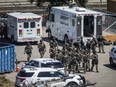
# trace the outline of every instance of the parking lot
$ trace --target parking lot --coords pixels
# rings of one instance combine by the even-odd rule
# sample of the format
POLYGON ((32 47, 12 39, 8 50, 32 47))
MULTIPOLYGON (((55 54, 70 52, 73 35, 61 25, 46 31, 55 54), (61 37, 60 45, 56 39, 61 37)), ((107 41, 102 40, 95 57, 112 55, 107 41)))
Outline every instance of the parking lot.
MULTIPOLYGON (((109 50, 111 49, 112 45, 108 46, 105 46, 105 51, 104 55, 103 53, 98 53, 99 57, 99 73, 93 72, 88 72, 85 74, 81 73, 77 73, 75 74, 80 74, 85 76, 87 80, 88 79, 90 82, 94 82, 98 83, 94 86, 97 87, 115 87, 116 81, 116 67, 111 67, 109 64, 109 50)), ((26 58, 26 54, 24 54, 24 47, 26 46, 25 42, 24 44, 22 43, 18 43, 17 45, 16 43, 16 47, 15 49, 16 53, 16 57, 18 60, 19 61, 23 61, 18 65, 20 66, 24 63, 22 62, 27 60, 26 58)), ((47 34, 45 33, 45 29, 46 29, 44 26, 43 31, 43 41, 45 42, 47 50, 44 57, 49 57, 49 39, 47 38, 47 34)), ((37 46, 34 42, 32 45, 33 49, 32 58, 36 58, 40 57, 37 47, 37 46)), ((6 74, 6 76, 10 81, 15 82, 15 77, 17 73, 18 72, 14 72, 6 74)), ((64 43, 60 42, 59 41, 59 46, 60 50, 62 48, 62 44, 64 43)), ((95 72, 95 69, 94 70, 95 72)))

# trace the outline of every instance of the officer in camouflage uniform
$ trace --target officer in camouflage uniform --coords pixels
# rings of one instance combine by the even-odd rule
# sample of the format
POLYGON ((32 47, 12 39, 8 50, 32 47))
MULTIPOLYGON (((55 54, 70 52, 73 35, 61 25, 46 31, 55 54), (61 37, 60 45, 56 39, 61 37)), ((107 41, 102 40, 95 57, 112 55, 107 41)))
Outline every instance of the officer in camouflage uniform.
POLYGON ((57 38, 53 38, 53 39, 55 50, 58 50, 58 43, 56 39, 57 38))
POLYGON ((100 72, 98 70, 98 56, 96 52, 96 51, 91 55, 92 61, 91 71, 93 71, 93 67, 96 66, 96 72, 100 72))
POLYGON ((87 70, 90 71, 90 61, 91 57, 89 52, 87 50, 87 70))
POLYGON ((80 42, 81 49, 84 49, 84 44, 83 37, 79 38, 81 39, 80 42))
POLYGON ((27 56, 27 61, 30 61, 31 56, 32 52, 32 48, 33 49, 30 43, 27 43, 27 44, 24 50, 24 55, 26 52, 27 56))
POLYGON ((55 56, 56 56, 56 60, 57 60, 61 61, 62 55, 62 53, 60 49, 58 49, 55 56))
POLYGON ((63 46, 62 53, 62 62, 67 69, 67 64, 68 56, 68 52, 66 48, 64 47, 63 46))
POLYGON ((49 45, 50 47, 54 47, 54 43, 53 40, 50 40, 49 45))
POLYGON ((44 55, 46 51, 46 47, 43 41, 41 40, 40 39, 40 43, 37 45, 39 53, 40 53, 40 57, 41 59, 44 55))
POLYGON ((50 58, 54 58, 55 59, 56 52, 54 47, 52 45, 49 50, 50 56, 50 58))
POLYGON ((79 74, 80 70, 79 69, 81 60, 79 50, 77 50, 75 51, 76 63, 76 70, 79 74))
POLYGON ((92 37, 94 38, 90 41, 92 52, 94 53, 96 51, 97 41, 95 37, 92 37))
POLYGON ((88 62, 87 52, 85 51, 84 50, 83 57, 83 63, 84 73, 86 73, 88 62))
POLYGON ((87 50, 90 54, 91 52, 91 47, 90 40, 87 40, 86 47, 87 50))
POLYGON ((50 47, 54 47, 55 51, 55 53, 58 49, 58 43, 56 39, 54 38, 50 41, 49 45, 50 47))

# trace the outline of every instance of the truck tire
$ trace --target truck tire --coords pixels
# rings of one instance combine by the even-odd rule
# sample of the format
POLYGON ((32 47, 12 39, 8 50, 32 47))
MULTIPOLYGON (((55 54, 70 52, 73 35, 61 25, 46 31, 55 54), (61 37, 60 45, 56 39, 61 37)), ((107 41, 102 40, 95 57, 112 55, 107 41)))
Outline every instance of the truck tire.
POLYGON ((66 87, 80 87, 77 83, 73 82, 69 82, 71 83, 68 83, 66 87))
POLYGON ((66 34, 64 37, 64 41, 63 39, 64 43, 68 41, 68 36, 66 34))

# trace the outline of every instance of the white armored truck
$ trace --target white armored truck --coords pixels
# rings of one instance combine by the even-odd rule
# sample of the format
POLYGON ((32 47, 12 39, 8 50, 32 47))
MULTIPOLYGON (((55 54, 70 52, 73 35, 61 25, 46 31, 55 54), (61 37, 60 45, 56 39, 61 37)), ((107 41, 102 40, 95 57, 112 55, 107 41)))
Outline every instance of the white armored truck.
POLYGON ((65 41, 71 39, 75 42, 81 39, 79 38, 82 37, 85 42, 87 39, 91 39, 93 35, 94 36, 97 36, 102 34, 102 14, 99 12, 94 11, 79 7, 67 6, 63 6, 65 7, 52 7, 50 11, 47 23, 47 28, 46 32, 48 32, 48 37, 51 38, 49 37, 54 37, 58 39, 58 40, 65 41))
POLYGON ((16 41, 17 42, 32 42, 40 40, 42 36, 42 17, 38 15, 31 13, 30 13, 14 12, 12 13, 7 13, 8 17, 7 18, 7 34, 8 38, 10 38, 12 42, 16 41))

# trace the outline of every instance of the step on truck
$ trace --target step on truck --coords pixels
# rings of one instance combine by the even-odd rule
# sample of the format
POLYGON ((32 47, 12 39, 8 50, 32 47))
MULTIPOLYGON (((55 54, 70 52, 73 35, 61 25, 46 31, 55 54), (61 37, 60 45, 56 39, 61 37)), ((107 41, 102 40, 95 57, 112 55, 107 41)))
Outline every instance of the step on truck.
POLYGON ((32 42, 39 41, 41 39, 42 35, 42 17, 39 15, 32 13, 26 13, 18 12, 14 12, 12 13, 7 13, 8 17, 7 18, 7 34, 8 38, 10 38, 12 42, 16 41, 17 42, 32 42))
POLYGON ((58 40, 65 41, 71 39, 75 42, 80 40, 80 37, 83 37, 83 41, 87 41, 85 40, 90 39, 94 36, 95 37, 102 34, 102 14, 99 12, 94 11, 79 7, 67 6, 63 6, 65 7, 52 7, 49 13, 48 18, 47 25, 46 23, 47 28, 46 33, 47 31, 48 35, 49 38, 54 37, 58 39, 58 40))

